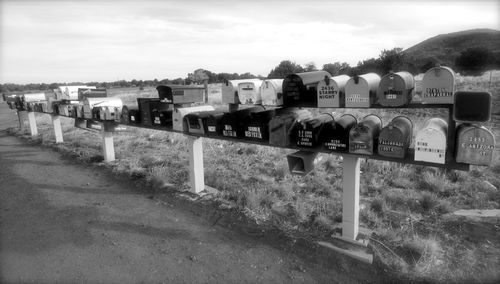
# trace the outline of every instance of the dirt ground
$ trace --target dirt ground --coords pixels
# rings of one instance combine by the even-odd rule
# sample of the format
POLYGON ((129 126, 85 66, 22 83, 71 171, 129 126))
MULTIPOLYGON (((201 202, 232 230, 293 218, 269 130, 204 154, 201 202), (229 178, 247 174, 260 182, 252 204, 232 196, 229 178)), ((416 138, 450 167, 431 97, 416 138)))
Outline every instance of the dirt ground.
POLYGON ((181 283, 344 283, 355 282, 354 278, 324 267, 308 263, 293 253, 285 252, 249 236, 210 223, 175 204, 165 204, 139 191, 130 180, 119 178, 101 168, 82 165, 61 157, 58 153, 8 135, 3 129, 10 126, 17 126, 17 117, 0 101, 0 283, 181 283))

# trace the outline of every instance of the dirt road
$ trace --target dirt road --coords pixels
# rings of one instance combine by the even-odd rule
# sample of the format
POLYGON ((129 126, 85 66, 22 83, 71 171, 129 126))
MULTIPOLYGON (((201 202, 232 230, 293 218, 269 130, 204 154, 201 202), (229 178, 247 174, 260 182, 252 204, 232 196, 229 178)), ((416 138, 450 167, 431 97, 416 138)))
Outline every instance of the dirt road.
MULTIPOLYGON (((30 145, 0 129, 0 283, 34 282, 39 283, 278 283, 344 283, 353 281, 335 273, 306 263, 296 256, 276 249, 251 237, 239 234, 217 225, 207 224, 204 220, 181 208, 150 199, 128 180, 121 180, 97 167, 84 166, 60 157, 58 153, 42 147, 30 145)), ((0 102, 0 127, 17 126, 17 118, 6 109, 5 103, 0 102)))

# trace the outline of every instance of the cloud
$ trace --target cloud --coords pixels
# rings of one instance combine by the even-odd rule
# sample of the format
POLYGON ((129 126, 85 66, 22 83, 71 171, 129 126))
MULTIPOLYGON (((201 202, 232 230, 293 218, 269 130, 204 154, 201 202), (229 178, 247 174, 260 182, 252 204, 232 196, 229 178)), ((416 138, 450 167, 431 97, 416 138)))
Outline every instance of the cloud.
POLYGON ((353 65, 362 60, 378 56, 381 50, 396 47, 408 47, 437 34, 473 28, 498 28, 498 3, 489 1, 463 2, 450 1, 428 2, 394 1, 381 2, 361 1, 228 1, 42 1, 0 2, 1 47, 0 54, 0 82, 102 81, 106 80, 168 78, 184 77, 195 69, 204 68, 214 72, 251 73, 265 75, 282 60, 287 59, 303 64, 313 61, 319 68, 323 64, 336 61, 347 62, 353 65))

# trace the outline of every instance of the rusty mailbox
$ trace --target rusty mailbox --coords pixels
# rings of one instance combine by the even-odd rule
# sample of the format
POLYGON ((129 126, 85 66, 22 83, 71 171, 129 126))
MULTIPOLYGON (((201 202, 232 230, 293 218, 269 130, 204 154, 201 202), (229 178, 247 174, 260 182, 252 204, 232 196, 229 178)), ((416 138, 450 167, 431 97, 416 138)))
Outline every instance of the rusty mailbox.
POLYGON ((296 121, 300 121, 305 120, 312 118, 312 113, 307 110, 295 108, 285 108, 278 111, 275 115, 269 122, 269 142, 271 145, 285 147, 289 146, 291 144, 290 139, 290 135, 292 127, 294 126, 296 121))
POLYGON ((440 118, 429 118, 424 124, 423 128, 417 132, 415 139, 415 154, 414 161, 423 161, 441 164, 445 164, 447 144, 447 137, 448 123, 444 120, 440 118))
POLYGON ((267 79, 262 82, 260 89, 262 101, 262 105, 271 106, 279 106, 283 105, 283 94, 282 89, 283 79, 267 79))
POLYGON ((179 104, 183 104, 199 102, 204 102, 204 98, 205 88, 202 86, 193 85, 195 86, 187 85, 160 85, 156 87, 161 102, 168 103, 179 104))
POLYGON ((345 152, 345 153, 349 151, 349 133, 352 127, 354 127, 357 123, 357 119, 353 115, 349 114, 345 114, 340 117, 329 123, 325 124, 320 134, 320 140, 323 141, 323 148, 330 151, 341 152, 345 152))
POLYGON ((317 148, 321 146, 320 135, 321 131, 325 124, 329 124, 334 122, 334 118, 332 114, 328 113, 323 113, 313 118, 307 119, 300 121, 296 121, 295 125, 293 126, 291 131, 290 136, 291 143, 299 147, 306 148, 317 148))
POLYGON ((352 127, 349 133, 349 153, 359 154, 372 155, 377 148, 378 140, 379 135, 382 128, 382 122, 381 118, 373 114, 371 114, 366 116, 356 125, 352 127))
POLYGON ((405 158, 406 155, 411 142, 413 130, 413 123, 408 117, 404 116, 398 116, 393 118, 391 122, 380 131, 378 142, 378 154, 382 156, 388 157, 399 158, 405 158))
POLYGON ((331 76, 327 71, 313 71, 309 72, 290 74, 285 77, 282 87, 283 93, 283 104, 287 107, 318 107, 317 90, 318 83, 327 77, 330 78, 331 76))
POLYGON ((454 100, 454 94, 456 86, 455 81, 455 73, 451 68, 442 66, 437 66, 428 70, 424 75, 422 79, 422 93, 421 97, 422 103, 439 104, 453 104, 454 100))
POLYGON ((415 81, 413 76, 411 73, 404 71, 394 73, 392 72, 382 77, 377 92, 378 103, 385 107, 399 107, 408 105, 411 102, 414 88, 415 86, 415 81))
POLYGON ((228 113, 224 113, 220 120, 220 125, 219 129, 222 136, 237 138, 244 138, 244 132, 243 128, 245 119, 252 113, 265 110, 263 106, 254 106, 228 113))
POLYGON ((369 73, 361 75, 350 78, 346 84, 345 89, 345 107, 351 107, 368 108, 374 104, 376 100, 377 91, 380 80, 380 76, 374 73, 369 73))
POLYGON ((258 79, 242 79, 238 80, 228 80, 222 84, 221 92, 222 94, 222 103, 225 104, 239 104, 240 102, 238 94, 238 85, 239 83, 250 82, 259 82, 262 80, 258 79))
POLYGON ((490 93, 486 92, 456 92, 454 99, 454 105, 453 114, 454 120, 460 122, 481 123, 488 122, 491 118, 492 97, 490 93))
POLYGON ((184 117, 184 121, 188 128, 188 133, 193 133, 205 135, 209 135, 209 131, 213 134, 217 134, 217 120, 214 118, 218 116, 222 117, 224 111, 218 110, 211 111, 203 111, 199 112, 189 113, 184 117), (211 127, 207 123, 213 118, 215 122, 212 122, 211 127))
POLYGON ((214 107, 209 105, 204 105, 202 106, 191 107, 179 108, 175 108, 173 113, 172 116, 172 124, 173 130, 188 132, 188 126, 187 122, 184 121, 184 118, 187 114, 192 113, 207 111, 214 111, 214 107))
POLYGON ((346 75, 340 75, 329 78, 327 75, 322 81, 318 82, 317 91, 318 103, 317 107, 322 108, 337 108, 345 106, 345 88, 346 84, 350 77, 346 75))
POLYGON ((491 163, 495 146, 495 138, 492 132, 487 129, 483 126, 478 126, 467 124, 461 124, 457 129, 456 138, 456 161, 458 162, 476 165, 489 166, 491 163))
POLYGON ((262 84, 262 81, 253 80, 251 81, 238 83, 238 98, 240 102, 240 104, 245 104, 249 105, 256 104, 262 104, 261 90, 260 88, 262 84))
POLYGON ((244 137, 245 139, 259 141, 269 141, 269 122, 276 114, 279 109, 272 109, 270 110, 266 110, 254 112, 249 115, 245 120, 243 125, 244 137))

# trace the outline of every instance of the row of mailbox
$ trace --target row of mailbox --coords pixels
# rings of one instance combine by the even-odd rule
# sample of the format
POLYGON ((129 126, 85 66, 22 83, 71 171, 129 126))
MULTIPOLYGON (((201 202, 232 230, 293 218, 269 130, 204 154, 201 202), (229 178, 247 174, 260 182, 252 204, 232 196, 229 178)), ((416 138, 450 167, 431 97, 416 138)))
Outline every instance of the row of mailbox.
MULTIPOLYGON (((259 104, 277 106, 316 107, 336 108, 341 107, 358 107, 367 108, 376 104, 386 107, 399 107, 407 105, 412 101, 415 85, 415 81, 413 75, 405 71, 388 74, 382 77, 374 73, 370 73, 352 77, 344 75, 332 77, 327 71, 313 71, 301 73, 290 74, 283 79, 274 79, 262 81, 258 79, 238 80, 229 80, 222 86, 222 102, 238 104, 259 104)), ((438 66, 430 69, 424 75, 422 81, 422 90, 421 99, 422 103, 437 104, 452 104, 455 91, 455 74, 451 68, 438 66)))
MULTIPOLYGON (((405 159, 408 154, 413 135, 413 124, 407 116, 397 116, 385 126, 377 115, 370 114, 359 121, 349 113, 341 116, 334 113, 324 113, 314 117, 309 110, 294 108, 282 108, 266 109, 262 106, 251 106, 232 112, 217 111, 211 106, 176 108, 171 104, 161 102, 160 99, 148 99, 138 98, 138 107, 123 106, 120 99, 106 98, 105 105, 101 105, 104 101, 98 98, 88 98, 85 103, 68 104, 52 103, 52 110, 47 102, 39 102, 29 103, 28 111, 53 112, 66 116, 98 120, 111 120, 130 125, 158 126, 170 129, 208 136, 220 136, 264 142, 281 147, 295 146, 307 149, 319 149, 337 152, 370 155, 377 154, 381 156, 405 159)), ((495 136, 485 127, 463 123, 456 129, 455 158, 457 162, 479 165, 490 165, 495 147, 495 136)), ((445 164, 448 141, 448 126, 446 121, 438 118, 432 118, 425 122, 424 127, 416 133, 414 147, 414 160, 441 164, 445 164)))

